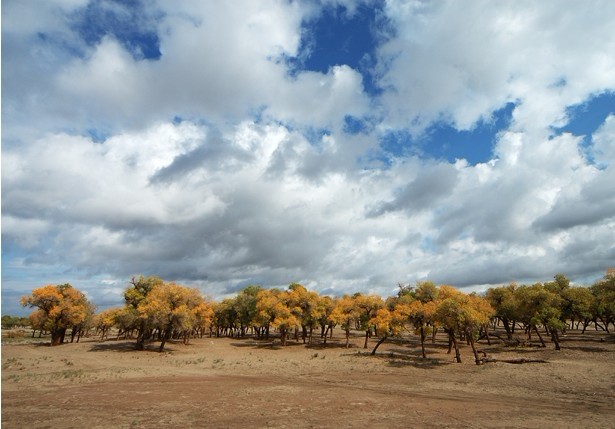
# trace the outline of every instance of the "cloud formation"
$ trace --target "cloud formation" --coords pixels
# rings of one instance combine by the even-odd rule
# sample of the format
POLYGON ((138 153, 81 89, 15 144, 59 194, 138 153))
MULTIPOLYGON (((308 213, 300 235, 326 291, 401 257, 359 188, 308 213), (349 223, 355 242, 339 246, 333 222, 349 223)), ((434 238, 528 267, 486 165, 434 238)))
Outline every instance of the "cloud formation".
MULTIPOLYGON (((297 280, 319 291, 393 293, 397 283, 427 279, 474 289, 510 281, 546 280, 559 271, 579 282, 593 281, 615 262, 615 175, 615 115, 610 115, 589 137, 556 131, 568 122, 569 107, 615 91, 615 35, 610 28, 615 15, 612 2, 566 7, 559 2, 528 3, 456 2, 387 2, 378 12, 381 33, 371 75, 380 92, 366 92, 363 73, 346 64, 334 64, 325 72, 292 68, 287 59, 299 56, 306 22, 317 19, 320 7, 344 7, 342 2, 306 5, 302 2, 246 2, 242 5, 214 2, 137 4, 145 18, 138 26, 140 33, 156 35, 143 47, 120 30, 90 35, 77 23, 99 10, 131 16, 114 2, 55 2, 37 8, 22 2, 3 3, 2 146, 2 207, 3 307, 13 310, 12 297, 47 282, 73 282, 102 306, 119 301, 124 283, 134 274, 151 274, 200 286, 204 292, 217 298, 251 282, 280 287, 297 280), (510 124, 497 132, 489 162, 472 164, 462 158, 453 162, 430 155, 429 147, 391 152, 383 149, 383 137, 392 132, 421 135, 433 124, 445 123, 459 130, 471 130, 509 102, 515 103, 510 124), (158 47, 161 56, 149 59, 143 53, 158 47), (349 117, 361 126, 349 131, 349 117)), ((352 1, 348 6, 349 15, 379 4, 352 1)))

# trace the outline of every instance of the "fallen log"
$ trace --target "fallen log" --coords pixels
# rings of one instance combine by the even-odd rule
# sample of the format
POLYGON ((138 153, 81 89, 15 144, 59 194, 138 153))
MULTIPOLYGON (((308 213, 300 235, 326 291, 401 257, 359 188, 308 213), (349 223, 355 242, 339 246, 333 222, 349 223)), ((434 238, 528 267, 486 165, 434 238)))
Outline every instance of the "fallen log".
POLYGON ((480 359, 483 363, 500 362, 513 364, 536 363, 549 363, 548 361, 541 359, 527 359, 523 358, 517 359, 498 359, 486 357, 480 359))
POLYGON ((483 355, 480 359, 481 363, 485 363, 500 362, 513 364, 536 363, 549 363, 548 361, 541 359, 528 359, 524 358, 512 359, 498 359, 490 357, 487 354, 484 350, 477 350, 477 353, 481 353, 483 355))

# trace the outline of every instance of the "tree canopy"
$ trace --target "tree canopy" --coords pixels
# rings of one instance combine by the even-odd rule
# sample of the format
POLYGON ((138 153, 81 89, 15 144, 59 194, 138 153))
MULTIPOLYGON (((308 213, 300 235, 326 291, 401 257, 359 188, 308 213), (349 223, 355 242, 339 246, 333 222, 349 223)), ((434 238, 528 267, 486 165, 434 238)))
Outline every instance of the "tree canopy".
MULTIPOLYGON (((298 283, 291 283, 287 289, 268 289, 258 285, 249 285, 232 297, 216 302, 204 297, 198 289, 184 286, 155 277, 133 277, 124 292, 125 307, 104 310, 95 316, 93 306, 82 293, 68 284, 42 286, 21 299, 22 305, 36 308, 27 321, 33 328, 51 333, 53 345, 63 344, 67 329, 72 329, 72 336, 90 326, 95 327, 103 339, 113 329, 126 336, 136 333, 136 349, 143 349, 146 342, 160 341, 159 350, 172 338, 188 343, 192 335, 243 336, 250 330, 259 338, 269 339, 271 330, 277 331, 282 345, 286 345, 293 332, 295 341, 312 344, 313 330, 321 327, 321 337, 326 342, 327 334, 337 325, 345 332, 345 346, 349 347, 351 330, 363 331, 365 336, 363 347, 367 348, 368 340, 375 336, 378 340, 373 352, 388 338, 411 332, 419 337, 422 357, 426 358, 425 343, 427 334, 431 332, 433 341, 438 330, 442 328, 449 338, 449 352, 455 350, 455 360, 461 361, 458 339, 465 339, 472 348, 477 365, 479 360, 475 343, 480 338, 489 338, 489 326, 503 325, 508 340, 512 340, 516 328, 521 327, 529 340, 534 333, 544 347, 543 334, 547 334, 559 350, 559 334, 569 326, 583 324, 584 331, 590 322, 606 332, 615 322, 615 274, 611 272, 590 287, 573 286, 563 274, 557 274, 552 281, 527 285, 510 284, 489 289, 483 296, 465 293, 451 286, 424 281, 411 285, 400 285, 397 295, 384 299, 380 296, 357 293, 340 297, 322 296, 298 283)), ((17 323, 3 316, 3 326, 17 323)))
POLYGON ((89 302, 84 294, 69 284, 56 285, 47 285, 32 291, 31 295, 21 297, 21 304, 25 307, 37 308, 30 317, 33 326, 49 331, 51 334, 51 345, 55 346, 63 343, 67 329, 72 328, 76 328, 90 317, 91 317, 94 311, 93 305, 89 302))

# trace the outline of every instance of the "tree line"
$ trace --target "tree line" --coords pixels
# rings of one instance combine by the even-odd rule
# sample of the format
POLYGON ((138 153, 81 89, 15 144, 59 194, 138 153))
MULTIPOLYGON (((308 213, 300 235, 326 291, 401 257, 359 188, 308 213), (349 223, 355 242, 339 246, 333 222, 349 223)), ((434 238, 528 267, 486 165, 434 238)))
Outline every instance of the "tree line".
POLYGON ((475 342, 500 336, 495 327, 503 327, 507 341, 512 341, 516 330, 531 339, 534 334, 545 347, 544 335, 552 341, 556 350, 560 349, 559 335, 562 331, 575 326, 584 330, 590 325, 607 332, 615 322, 615 272, 609 271, 605 277, 589 287, 571 286, 565 275, 557 274, 552 281, 519 286, 514 283, 489 289, 483 296, 473 293, 468 294, 448 285, 437 286, 429 281, 418 282, 414 285, 399 285, 398 294, 384 299, 378 295, 358 293, 338 297, 322 296, 298 283, 291 283, 287 289, 267 289, 257 285, 247 286, 234 297, 216 302, 206 298, 196 289, 165 281, 155 276, 132 278, 124 293, 124 306, 95 313, 95 308, 80 291, 68 284, 42 286, 20 300, 22 305, 37 308, 28 318, 34 331, 51 333, 51 346, 64 343, 66 334, 70 330, 72 342, 92 330, 104 340, 113 332, 118 338, 133 338, 137 349, 143 349, 147 343, 157 341, 161 352, 170 338, 188 343, 192 337, 215 336, 244 337, 249 334, 266 341, 275 330, 283 347, 291 339, 311 345, 315 334, 325 343, 337 326, 345 332, 345 346, 349 347, 351 330, 363 332, 365 336, 363 347, 367 348, 370 337, 377 339, 372 355, 385 340, 411 330, 420 340, 422 357, 426 357, 425 340, 435 341, 437 331, 445 333, 449 343, 449 353, 454 350, 456 362, 462 362, 458 342, 465 341, 471 346, 476 364, 482 363, 475 342))

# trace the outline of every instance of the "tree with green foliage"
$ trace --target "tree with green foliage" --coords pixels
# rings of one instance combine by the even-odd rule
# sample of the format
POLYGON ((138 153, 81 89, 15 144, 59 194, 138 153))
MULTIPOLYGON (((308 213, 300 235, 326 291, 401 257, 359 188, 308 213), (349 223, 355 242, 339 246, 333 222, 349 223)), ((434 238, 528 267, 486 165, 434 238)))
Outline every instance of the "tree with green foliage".
POLYGON ((494 310, 495 312, 495 316, 502 324, 506 332, 508 340, 512 340, 514 329, 515 321, 520 319, 518 303, 516 299, 515 292, 517 286, 514 282, 506 286, 502 286, 488 289, 486 294, 486 298, 494 310))
POLYGON ((577 322, 577 328, 580 323, 583 322, 583 334, 592 319, 592 308, 595 302, 595 298, 590 289, 586 287, 570 287, 562 291, 561 295, 562 301, 562 312, 561 319, 564 324, 569 320, 571 324, 570 328, 574 329, 574 323, 577 322))
POLYGON ((30 318, 26 317, 14 316, 9 315, 5 315, 1 317, 1 325, 3 329, 11 329, 15 328, 31 326, 30 318))
POLYGON ((599 320, 603 323, 603 329, 609 334, 609 325, 613 324, 615 328, 615 271, 611 269, 607 273, 603 278, 592 285, 590 289, 595 298, 593 310, 596 326, 599 326, 596 321, 599 320))
POLYGON ((527 327, 528 337, 534 329, 543 347, 546 346, 537 326, 543 326, 551 336, 551 339, 555 345, 555 350, 560 350, 559 336, 558 331, 563 329, 564 325, 561 319, 562 298, 551 288, 547 289, 542 283, 537 283, 531 286, 522 286, 515 290, 515 295, 519 305, 519 312, 521 319, 527 327))
POLYGON ((136 346, 137 350, 143 350, 145 341, 150 338, 152 330, 153 329, 147 325, 147 319, 145 318, 139 317, 138 310, 139 306, 143 303, 149 294, 155 287, 164 284, 163 280, 156 276, 150 276, 148 277, 140 276, 137 278, 133 277, 130 282, 130 286, 124 291, 124 299, 127 306, 133 309, 133 314, 139 321, 137 328, 137 337, 136 346))
POLYGON ((223 335, 234 337, 238 331, 239 320, 239 316, 235 298, 225 298, 214 306, 214 323, 216 331, 216 337, 223 335))
POLYGON ((414 295, 415 299, 423 303, 432 302, 436 301, 438 299, 439 291, 437 286, 431 281, 420 281, 416 283, 414 295))
POLYGON ((236 320, 238 321, 240 332, 240 336, 244 337, 247 331, 253 324, 256 313, 257 296, 261 288, 259 285, 249 285, 240 292, 234 299, 235 312, 237 316, 236 320))

